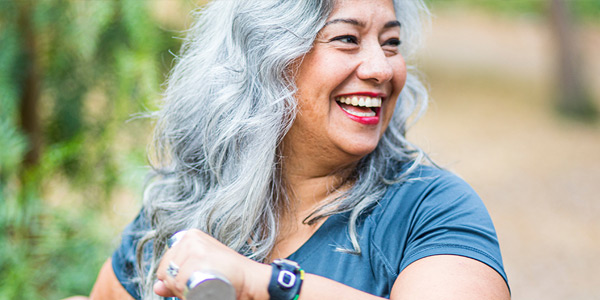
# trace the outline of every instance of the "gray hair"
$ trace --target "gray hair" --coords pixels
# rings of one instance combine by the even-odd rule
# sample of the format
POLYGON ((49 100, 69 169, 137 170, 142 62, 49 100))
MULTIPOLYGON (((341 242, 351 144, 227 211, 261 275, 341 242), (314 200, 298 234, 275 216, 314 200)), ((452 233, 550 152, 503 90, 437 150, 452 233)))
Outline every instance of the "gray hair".
MULTIPOLYGON (((279 0, 235 1, 217 0, 199 10, 167 82, 162 109, 153 114, 158 120, 155 131, 151 178, 145 186, 143 212, 151 226, 137 247, 138 271, 145 298, 157 297, 152 291, 157 266, 164 252, 166 240, 176 231, 189 228, 197 228, 208 233, 229 247, 255 260, 264 261, 275 244, 278 230, 278 217, 287 200, 281 175, 280 143, 294 121, 296 110, 294 77, 288 70, 294 60, 307 53, 332 10, 335 0, 279 0), (144 246, 152 243, 151 257, 144 256, 144 246)), ((410 67, 408 77, 389 126, 375 150, 360 161, 354 174, 355 184, 344 196, 314 212, 305 222, 310 223, 332 214, 350 212, 349 228, 353 249, 340 249, 347 252, 360 253, 356 230, 357 217, 381 198, 388 184, 402 180, 424 157, 424 153, 405 139, 408 120, 415 111, 423 112, 427 102, 427 92, 410 67), (412 166, 403 170, 397 170, 400 163, 412 166)), ((396 17, 401 21, 402 53, 408 58, 415 52, 420 39, 421 19, 428 10, 421 1, 395 0, 396 17)))

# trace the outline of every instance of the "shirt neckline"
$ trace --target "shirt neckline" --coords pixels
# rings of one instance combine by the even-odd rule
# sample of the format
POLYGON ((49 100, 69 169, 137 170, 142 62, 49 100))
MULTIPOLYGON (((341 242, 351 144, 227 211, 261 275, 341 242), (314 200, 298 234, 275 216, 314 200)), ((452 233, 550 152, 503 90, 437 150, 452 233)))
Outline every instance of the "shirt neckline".
POLYGON ((313 253, 317 250, 321 250, 325 246, 330 246, 328 245, 323 245, 323 242, 330 233, 332 228, 340 225, 339 223, 343 222, 345 218, 344 217, 345 214, 335 214, 328 217, 318 229, 311 235, 307 241, 303 244, 295 251, 286 258, 287 259, 300 263, 305 260, 313 253))

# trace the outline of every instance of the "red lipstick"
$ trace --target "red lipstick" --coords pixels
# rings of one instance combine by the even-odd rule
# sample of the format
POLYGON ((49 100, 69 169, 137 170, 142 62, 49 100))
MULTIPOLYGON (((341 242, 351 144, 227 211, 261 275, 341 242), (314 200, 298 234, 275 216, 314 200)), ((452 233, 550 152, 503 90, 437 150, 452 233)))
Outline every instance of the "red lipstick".
MULTIPOLYGON (((336 101, 341 110, 352 120, 359 123, 366 125, 375 125, 379 123, 380 107, 369 108, 375 112, 375 116, 360 116, 352 113, 352 108, 357 106, 355 106, 339 102, 336 101)), ((352 92, 338 95, 334 98, 353 96, 365 96, 373 98, 381 98, 383 103, 387 95, 382 93, 368 92, 352 92)), ((360 108, 365 108, 364 106, 360 108)))
MULTIPOLYGON (((376 108, 376 116, 370 117, 364 117, 353 115, 349 113, 340 107, 341 110, 352 120, 365 125, 375 125, 379 123, 379 114, 380 108, 376 108)), ((338 105, 339 107, 339 102, 338 105)))
POLYGON ((352 92, 354 93, 340 94, 334 97, 336 98, 344 96, 348 96, 359 95, 373 97, 377 97, 382 98, 382 101, 386 99, 386 94, 382 93, 368 92, 352 92))
MULTIPOLYGON (((347 100, 341 100, 335 102, 345 114, 352 120, 361 124, 368 125, 375 125, 379 123, 379 112, 381 111, 381 107, 371 107, 351 105, 347 100), (369 111, 365 111, 366 108, 369 111)), ((348 98, 357 96, 362 98, 366 96, 372 98, 379 98, 383 101, 386 97, 386 95, 382 93, 368 92, 353 92, 351 93, 340 94, 334 97, 337 100, 343 97, 348 97, 348 98)))

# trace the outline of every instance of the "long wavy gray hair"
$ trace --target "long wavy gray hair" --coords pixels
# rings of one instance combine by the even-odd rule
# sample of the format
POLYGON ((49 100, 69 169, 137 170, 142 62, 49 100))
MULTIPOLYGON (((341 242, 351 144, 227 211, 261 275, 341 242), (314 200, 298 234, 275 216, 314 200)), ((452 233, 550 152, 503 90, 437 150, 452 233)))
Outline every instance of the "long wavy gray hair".
MULTIPOLYGON (((157 266, 164 252, 166 240, 176 231, 189 228, 199 228, 233 249, 259 261, 264 261, 274 245, 278 232, 278 216, 288 203, 281 174, 281 162, 278 148, 295 118, 296 106, 294 77, 289 70, 291 63, 308 52, 334 6, 336 0, 254 0, 234 1, 216 0, 195 13, 195 22, 189 31, 180 54, 167 82, 163 106, 154 116, 158 119, 155 131, 151 178, 145 187, 143 212, 151 226, 137 247, 138 271, 145 298, 157 297, 152 291, 157 266), (143 250, 152 247, 151 256, 143 250)), ((339 250, 360 254, 356 230, 357 217, 380 199, 389 184, 400 181, 424 158, 424 154, 405 139, 407 121, 416 111, 419 116, 427 105, 427 92, 414 73, 414 69, 409 67, 407 82, 400 96, 390 124, 375 150, 360 161, 353 175, 354 186, 334 203, 325 204, 303 222, 310 223, 335 213, 350 212, 349 230, 353 248, 339 250), (400 165, 407 166, 398 173, 400 165)), ((421 0, 394 0, 396 15, 401 24, 402 54, 408 58, 415 52, 421 36, 421 20, 428 12, 421 0)))

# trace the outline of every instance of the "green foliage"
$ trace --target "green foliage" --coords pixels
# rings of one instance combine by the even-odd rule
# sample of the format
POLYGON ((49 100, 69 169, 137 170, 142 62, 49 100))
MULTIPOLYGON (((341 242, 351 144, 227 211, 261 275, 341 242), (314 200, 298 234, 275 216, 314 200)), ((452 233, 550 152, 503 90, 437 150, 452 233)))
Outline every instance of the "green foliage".
MULTIPOLYGON (((531 16, 540 18, 544 18, 549 9, 550 0, 450 0, 426 0, 427 3, 434 6, 442 6, 446 7, 457 6, 467 6, 487 10, 496 13, 500 13, 511 16, 531 16)), ((570 7, 573 13, 578 19, 586 21, 597 22, 600 20, 600 0, 566 0, 570 7)))
POLYGON ((4 258, 0 263, 3 279, 0 285, 0 299, 58 299, 69 295, 80 294, 88 294, 101 264, 110 255, 110 246, 104 233, 98 231, 100 222, 97 216, 88 211, 85 215, 77 215, 64 211, 46 208, 45 211, 35 213, 39 218, 30 219, 28 224, 29 230, 28 235, 24 235, 15 227, 3 226, 4 235, 0 236, 0 255, 4 258))
POLYGON ((0 144, 1 146, 12 151, 0 151, 0 182, 6 182, 8 176, 18 169, 20 160, 23 155, 25 148, 25 140, 21 134, 17 130, 14 125, 10 123, 8 117, 6 120, 3 115, 0 120, 0 144))
POLYGON ((582 18, 587 21, 596 22, 600 21, 600 0, 576 0, 572 6, 573 12, 576 16, 580 16, 582 18))
POLYGON ((126 122, 133 114, 152 108, 160 93, 159 89, 171 57, 167 52, 179 49, 179 40, 159 25, 151 16, 148 5, 153 2, 134 0, 79 1, 55 0, 34 1, 0 1, 0 266, 0 299, 56 299, 71 295, 89 293, 101 264, 111 253, 118 231, 106 223, 114 190, 121 187, 139 188, 143 179, 144 150, 150 127, 145 121, 126 122), (23 164, 24 155, 34 146, 30 141, 30 133, 21 127, 22 121, 19 116, 24 91, 36 88, 27 84, 33 65, 39 96, 37 108, 43 147, 38 162, 32 165, 23 164))
POLYGON ((19 162, 25 149, 25 141, 23 137, 16 126, 18 107, 16 100, 20 95, 15 79, 20 49, 18 42, 19 37, 16 33, 15 26, 16 20, 9 13, 9 9, 12 5, 8 2, 0 1, 0 28, 2 28, 0 36, 0 43, 1 47, 0 56, 0 142, 2 146, 0 152, 0 192, 3 192, 9 179, 9 174, 13 174, 17 170, 19 162))

